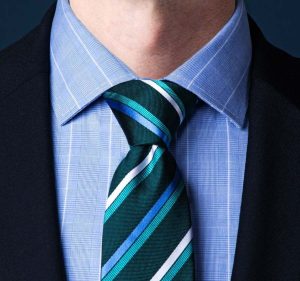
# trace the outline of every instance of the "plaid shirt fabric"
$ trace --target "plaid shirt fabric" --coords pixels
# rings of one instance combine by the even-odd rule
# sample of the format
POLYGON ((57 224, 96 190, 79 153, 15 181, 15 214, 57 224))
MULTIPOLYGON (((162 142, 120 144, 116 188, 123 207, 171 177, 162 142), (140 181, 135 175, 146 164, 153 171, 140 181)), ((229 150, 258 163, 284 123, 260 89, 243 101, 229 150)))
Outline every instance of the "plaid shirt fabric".
MULTIPOLYGON (((129 148, 123 132, 113 114, 101 95, 109 88, 119 83, 139 78, 122 62, 93 37, 74 15, 67 0, 59 0, 51 32, 51 98, 53 113, 52 125, 53 131, 57 197, 63 248, 67 273, 69 281, 99 281, 101 273, 101 249, 104 211, 110 181, 117 166, 127 153, 129 148)), ((204 101, 197 109, 190 121, 182 126, 170 148, 180 169, 188 189, 192 213, 197 281, 229 281, 231 276, 238 228, 247 147, 248 129, 246 114, 248 101, 248 74, 251 57, 251 42, 246 11, 242 0, 240 0, 232 17, 213 39, 174 71, 167 76, 161 78, 174 82, 191 91, 204 101)))

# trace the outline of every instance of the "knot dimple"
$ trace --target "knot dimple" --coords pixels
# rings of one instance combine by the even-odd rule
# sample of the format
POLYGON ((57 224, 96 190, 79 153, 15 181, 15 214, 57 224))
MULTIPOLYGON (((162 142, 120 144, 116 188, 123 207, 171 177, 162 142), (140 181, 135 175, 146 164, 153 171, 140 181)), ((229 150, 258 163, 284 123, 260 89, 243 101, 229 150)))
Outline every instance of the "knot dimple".
POLYGON ((122 128, 130 146, 141 145, 156 145, 169 147, 172 139, 183 120, 192 112, 197 102, 197 97, 189 91, 178 85, 172 82, 160 80, 133 80, 116 85, 104 93, 104 97, 117 119, 122 128))

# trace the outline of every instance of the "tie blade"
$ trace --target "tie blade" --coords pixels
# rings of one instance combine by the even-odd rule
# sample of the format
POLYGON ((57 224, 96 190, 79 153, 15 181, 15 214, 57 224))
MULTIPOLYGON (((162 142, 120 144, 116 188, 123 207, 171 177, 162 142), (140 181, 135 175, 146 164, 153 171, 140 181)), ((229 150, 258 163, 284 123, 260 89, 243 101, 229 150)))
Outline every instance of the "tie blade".
POLYGON ((114 174, 108 195, 104 221, 102 253, 102 281, 120 280, 124 281, 139 280, 194 280, 194 266, 192 246, 192 236, 191 219, 187 193, 175 161, 168 148, 177 129, 196 104, 197 99, 194 95, 171 82, 155 80, 134 80, 117 85, 104 93, 104 97, 109 105, 123 130, 130 146, 130 150, 125 158, 120 164, 114 174))

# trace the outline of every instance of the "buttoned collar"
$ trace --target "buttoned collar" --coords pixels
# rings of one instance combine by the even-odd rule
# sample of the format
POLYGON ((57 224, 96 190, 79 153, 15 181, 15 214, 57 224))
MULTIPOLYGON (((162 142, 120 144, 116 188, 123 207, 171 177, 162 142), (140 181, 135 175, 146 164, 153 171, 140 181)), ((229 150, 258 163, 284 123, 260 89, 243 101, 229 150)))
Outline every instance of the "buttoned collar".
MULTIPOLYGON (((58 0, 52 27, 50 48, 51 56, 51 100, 53 109, 60 124, 64 124, 74 117, 111 87, 123 82, 139 78, 120 60, 106 49, 83 25, 74 14, 67 0, 58 0)), ((251 57, 251 41, 246 10, 243 1, 239 0, 234 14, 224 27, 217 33, 215 37, 189 59, 167 76, 162 78, 176 83, 189 90, 220 113, 224 115, 238 127, 243 127, 245 123, 248 100, 248 74, 251 57)))

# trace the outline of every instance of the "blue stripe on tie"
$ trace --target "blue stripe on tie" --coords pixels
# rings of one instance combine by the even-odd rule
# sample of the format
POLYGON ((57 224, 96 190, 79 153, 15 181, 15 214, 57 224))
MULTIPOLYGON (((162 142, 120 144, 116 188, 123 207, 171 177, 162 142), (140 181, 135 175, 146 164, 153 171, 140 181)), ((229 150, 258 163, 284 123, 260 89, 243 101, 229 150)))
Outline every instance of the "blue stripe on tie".
POLYGON ((172 194, 176 188, 179 180, 180 179, 178 171, 177 171, 173 180, 161 196, 146 215, 132 232, 102 268, 102 278, 106 276, 108 272, 112 269, 119 260, 126 252, 140 235, 145 229, 157 214, 161 208, 172 194))
POLYGON ((109 104, 111 108, 115 109, 125 114, 139 123, 145 127, 156 135, 161 138, 166 145, 169 146, 170 141, 167 135, 163 132, 151 122, 128 106, 118 102, 108 99, 107 98, 107 103, 109 104))

